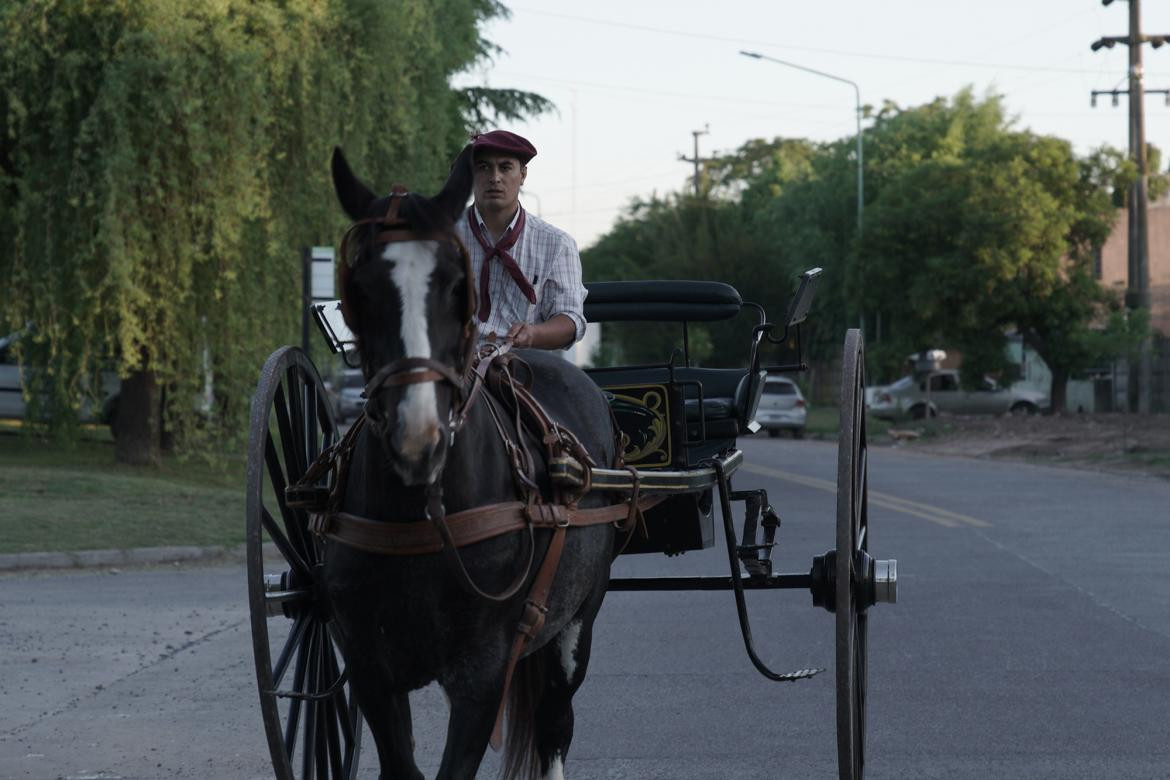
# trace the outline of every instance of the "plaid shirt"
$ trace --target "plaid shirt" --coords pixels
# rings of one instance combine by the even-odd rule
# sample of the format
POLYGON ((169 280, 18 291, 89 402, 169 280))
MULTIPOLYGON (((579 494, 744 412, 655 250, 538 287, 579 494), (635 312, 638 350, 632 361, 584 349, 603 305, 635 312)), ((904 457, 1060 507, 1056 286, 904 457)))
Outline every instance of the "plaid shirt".
MULTIPOLYGON (((576 328, 574 343, 584 337, 586 327, 583 305, 587 292, 582 283, 581 261, 574 238, 527 211, 523 233, 510 252, 524 275, 533 285, 537 294, 537 304, 530 304, 516 283, 496 259, 489 267, 489 291, 492 307, 486 322, 476 319, 481 342, 491 332, 502 336, 517 322, 538 323, 546 321, 558 314, 564 314, 572 320, 576 328)), ((456 222, 456 231, 470 254, 477 290, 485 252, 472 233, 466 213, 456 222)), ((472 206, 471 211, 488 241, 494 240, 476 208, 472 206)), ((507 229, 511 230, 519 216, 519 210, 507 229)))

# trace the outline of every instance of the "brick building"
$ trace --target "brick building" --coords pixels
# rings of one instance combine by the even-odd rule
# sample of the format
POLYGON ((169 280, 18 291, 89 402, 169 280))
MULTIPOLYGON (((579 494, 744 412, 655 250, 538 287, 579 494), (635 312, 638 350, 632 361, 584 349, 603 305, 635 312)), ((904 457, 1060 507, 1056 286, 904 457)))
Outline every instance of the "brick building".
MULTIPOLYGON (((1151 328, 1170 338, 1170 196, 1149 205, 1148 213, 1148 246, 1151 307, 1151 328)), ((1096 274, 1103 284, 1124 294, 1128 278, 1128 216, 1126 210, 1120 210, 1112 233, 1102 248, 1096 274)))
MULTIPOLYGON (((1170 196, 1149 205, 1148 221, 1151 327, 1154 332, 1151 399, 1151 410, 1157 412, 1170 412, 1170 196)), ((1067 407, 1070 411, 1101 412, 1127 410, 1135 400, 1129 386, 1130 368, 1123 359, 1108 366, 1099 366, 1088 375, 1071 379, 1067 386, 1067 407)), ((1113 230, 1102 249, 1097 261, 1096 274, 1102 285, 1114 290, 1122 300, 1128 281, 1128 213, 1119 209, 1113 230)), ((1047 393, 1051 390, 1051 372, 1034 351, 1024 346, 1017 335, 1009 347, 1014 361, 1020 365, 1021 386, 1047 393)))
MULTIPOLYGON (((1148 211, 1148 254, 1151 318, 1151 328, 1154 332, 1151 399, 1151 410, 1164 413, 1170 411, 1170 195, 1150 205, 1148 211)), ((1101 251, 1096 273, 1101 283, 1123 295, 1127 287, 1128 271, 1128 213, 1122 209, 1118 214, 1114 229, 1101 251)), ((1122 362, 1112 367, 1111 401, 1107 408, 1126 409, 1135 401, 1128 387, 1128 369, 1122 362)))

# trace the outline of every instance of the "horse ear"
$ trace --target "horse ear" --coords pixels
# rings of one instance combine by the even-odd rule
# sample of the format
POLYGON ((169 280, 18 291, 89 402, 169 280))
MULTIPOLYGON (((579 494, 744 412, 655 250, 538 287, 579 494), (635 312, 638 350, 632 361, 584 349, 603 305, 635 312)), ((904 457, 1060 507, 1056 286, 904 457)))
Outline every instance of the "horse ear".
POLYGON ((451 166, 448 178, 443 188, 432 200, 438 206, 455 221, 458 221, 472 194, 473 184, 472 145, 467 144, 451 166))
POLYGON ((334 147, 331 164, 333 182, 337 196, 344 211, 355 221, 359 220, 367 216, 369 204, 375 199, 375 195, 353 174, 340 148, 334 147))

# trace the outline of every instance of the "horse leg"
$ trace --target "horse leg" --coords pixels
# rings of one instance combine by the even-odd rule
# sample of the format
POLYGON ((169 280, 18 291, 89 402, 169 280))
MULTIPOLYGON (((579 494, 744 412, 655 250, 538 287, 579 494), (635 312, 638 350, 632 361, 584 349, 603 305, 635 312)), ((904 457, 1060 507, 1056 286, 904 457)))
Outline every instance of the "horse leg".
POLYGON ((563 766, 573 736, 574 718, 572 699, 585 678, 591 652, 593 625, 605 595, 608 577, 596 584, 593 591, 574 617, 539 653, 543 655, 544 687, 532 721, 534 744, 542 780, 564 780, 563 766))
POLYGON ((455 696, 452 691, 446 689, 449 695, 450 715, 444 752, 436 780, 473 780, 486 751, 495 722, 499 704, 498 700, 483 702, 464 696, 455 696))
POLYGON ((547 685, 534 718, 535 746, 539 762, 542 780, 564 780, 563 765, 573 736, 574 720, 572 698, 584 680, 591 650, 592 621, 578 617, 569 623, 556 638, 539 652, 546 654, 547 685))
POLYGON ((423 780, 423 775, 416 766, 413 756, 414 747, 408 693, 391 693, 361 699, 359 703, 364 717, 374 738, 378 754, 381 780, 423 780))

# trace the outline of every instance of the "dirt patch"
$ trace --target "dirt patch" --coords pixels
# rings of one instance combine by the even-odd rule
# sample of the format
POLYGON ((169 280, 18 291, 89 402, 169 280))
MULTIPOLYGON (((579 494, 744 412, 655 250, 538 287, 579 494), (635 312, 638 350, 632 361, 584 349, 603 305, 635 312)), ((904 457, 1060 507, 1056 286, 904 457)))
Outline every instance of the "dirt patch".
POLYGON ((1170 479, 1170 415, 1071 414, 1065 415, 1020 417, 946 416, 934 420, 896 425, 871 443, 904 447, 918 451, 967 456, 1045 462, 1114 472, 1147 474, 1170 479))

